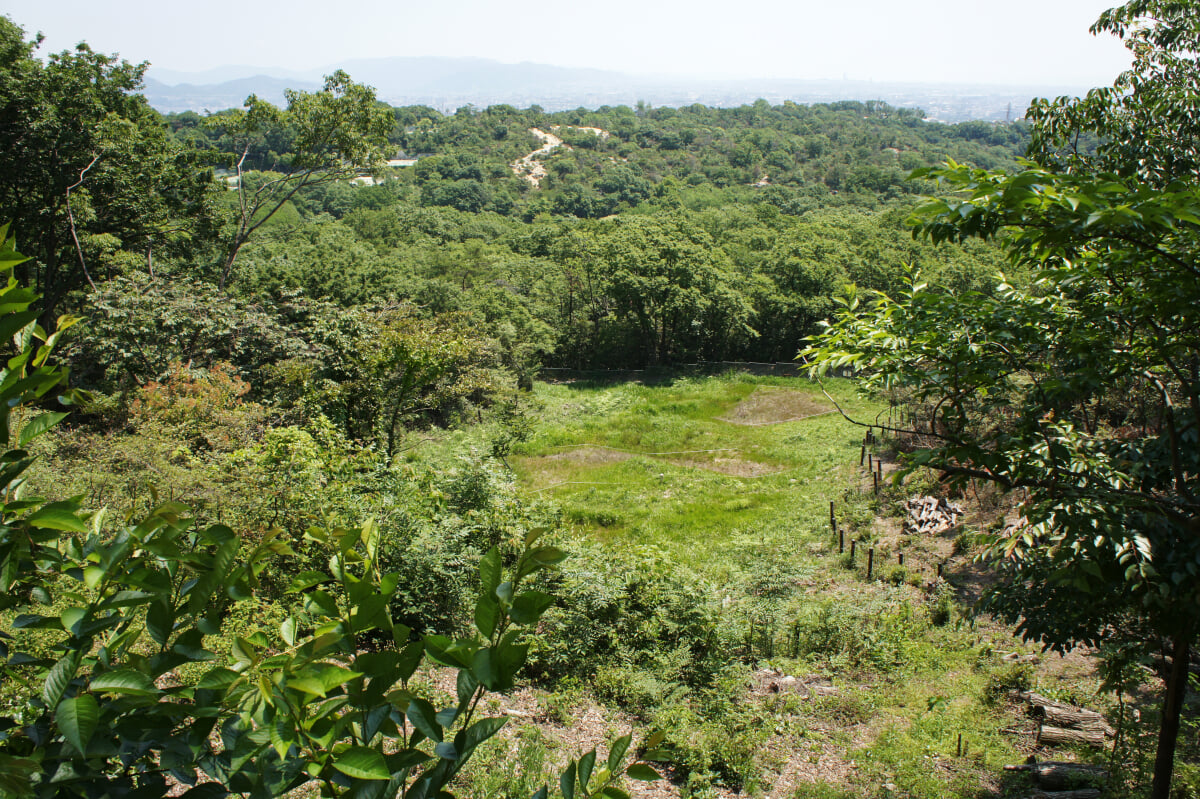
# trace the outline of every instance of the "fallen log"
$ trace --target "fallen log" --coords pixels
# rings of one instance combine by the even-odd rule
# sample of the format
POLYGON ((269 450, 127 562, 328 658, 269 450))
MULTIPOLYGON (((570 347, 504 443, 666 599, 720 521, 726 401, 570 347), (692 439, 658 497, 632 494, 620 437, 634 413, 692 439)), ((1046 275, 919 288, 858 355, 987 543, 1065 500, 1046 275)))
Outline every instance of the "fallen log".
POLYGON ((1049 792, 1037 790, 1030 795, 1029 799, 1099 799, 1102 793, 1100 789, 1092 788, 1062 791, 1053 791, 1049 792))
POLYGON ((1100 714, 1092 711, 1084 710, 1064 709, 1056 707, 1035 708, 1034 716, 1040 715, 1052 727, 1068 728, 1089 731, 1097 731, 1106 736, 1115 736, 1115 731, 1100 714))
POLYGON ((1036 708, 1045 708, 1050 707, 1065 711, 1076 710, 1075 706, 1055 701, 1037 693, 1032 691, 1016 691, 1016 695, 1022 700, 1036 708))
POLYGON ((1108 779, 1108 772, 1102 767, 1067 762, 1048 761, 1040 763, 1030 763, 1004 766, 1005 771, 1027 771, 1031 773, 1034 780, 1042 791, 1071 790, 1102 787, 1108 779))
POLYGON ((1111 736, 1116 733, 1100 713, 1095 712, 1052 700, 1034 692, 1021 691, 1016 694, 1031 706, 1031 715, 1045 719, 1051 727, 1074 728, 1085 730, 1100 730, 1104 735, 1111 736))
POLYGON ((1073 729, 1042 725, 1039 730, 1037 742, 1041 745, 1057 746, 1067 744, 1074 744, 1090 746, 1096 748, 1104 748, 1106 742, 1104 731, 1095 728, 1083 729, 1073 729))

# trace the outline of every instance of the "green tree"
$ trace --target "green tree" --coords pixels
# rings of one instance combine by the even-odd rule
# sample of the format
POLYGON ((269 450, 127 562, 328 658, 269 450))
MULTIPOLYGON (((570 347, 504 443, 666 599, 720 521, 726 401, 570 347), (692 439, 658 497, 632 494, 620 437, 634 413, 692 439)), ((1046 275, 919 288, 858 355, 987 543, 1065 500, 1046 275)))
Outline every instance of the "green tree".
POLYGON ((665 219, 636 217, 618 220, 595 239, 596 249, 585 257, 596 259, 594 266, 619 320, 631 328, 642 351, 642 364, 651 366, 672 361, 681 356, 720 357, 731 339, 756 335, 750 324, 752 308, 738 286, 732 265, 704 231, 674 217, 665 219))
POLYGON ((0 212, 22 232, 31 259, 17 268, 19 276, 43 295, 43 324, 48 327, 68 293, 118 273, 135 257, 153 270, 153 257, 183 253, 193 245, 198 224, 205 222, 209 174, 198 165, 196 154, 176 144, 139 92, 146 64, 135 65, 92 51, 86 44, 48 57, 45 62, 34 56, 42 38, 26 41, 23 30, 6 17, 0 17, 0 170, 0 212))
POLYGON ((373 88, 352 82, 349 75, 340 70, 327 77, 321 92, 286 91, 287 105, 283 110, 253 95, 247 99, 245 108, 212 118, 214 127, 238 142, 235 162, 237 205, 218 280, 220 288, 225 288, 241 247, 302 189, 352 177, 381 165, 394 120, 390 109, 377 103, 373 88), (247 181, 244 169, 247 157, 259 136, 282 128, 290 133, 291 156, 280 173, 262 181, 247 181))
POLYGON ((1109 662, 1170 650, 1151 797, 1168 797, 1187 678, 1188 654, 1200 628, 1200 322, 1200 181, 1190 163, 1196 123, 1174 114, 1180 103, 1196 103, 1200 28, 1194 3, 1136 1, 1102 15, 1096 29, 1129 33, 1137 61, 1117 83, 1133 93, 1094 91, 1087 99, 1035 106, 1042 116, 1037 141, 1066 143, 1068 131, 1130 132, 1156 144, 1107 141, 1096 154, 1036 152, 1047 164, 1011 176, 951 164, 917 176, 937 178, 951 193, 924 206, 914 220, 918 232, 935 241, 1000 238, 1015 264, 1035 270, 1027 286, 1003 281, 993 294, 935 292, 914 280, 903 297, 852 298, 833 324, 803 353, 818 370, 845 365, 856 367, 868 388, 906 391, 923 412, 919 433, 927 444, 915 453, 910 467, 930 466, 955 483, 979 478, 1022 493, 1021 513, 1026 523, 996 536, 986 554, 1003 577, 985 604, 1016 623, 1022 635, 1059 650, 1081 643, 1099 646, 1109 662), (1179 136, 1156 138, 1156 108, 1179 136))
MULTIPOLYGON (((226 630, 229 608, 251 598, 271 558, 292 553, 275 530, 251 544, 221 524, 197 530, 183 506, 162 504, 140 521, 108 528, 104 512, 84 514, 77 500, 53 502, 19 493, 32 459, 24 447, 66 417, 64 412, 37 412, 39 403, 62 385, 67 374, 49 360, 60 332, 48 334, 36 324, 35 294, 11 277, 22 261, 4 227, 0 229, 0 337, 14 339, 0 383, 0 606, 8 628, 0 634, 0 681, 9 693, 0 714, 0 793, 19 799, 166 796, 172 779, 194 799, 235 794, 272 798, 314 781, 324 796, 429 798, 451 796, 446 788, 477 748, 506 724, 506 717, 479 717, 481 700, 491 691, 509 691, 529 652, 522 636, 554 602, 550 595, 523 586, 534 574, 565 559, 561 549, 537 544, 542 530, 529 531, 506 567, 496 547, 481 558, 473 630, 456 640, 437 635, 418 636, 392 619, 390 608, 401 578, 380 566, 381 531, 372 521, 353 529, 308 529, 308 539, 330 552, 327 569, 296 574, 288 590, 298 601, 278 628, 233 637, 231 653, 225 660, 209 648, 226 630), (441 710, 410 689, 409 679, 428 660, 457 671, 455 698, 441 710)), ((569 764, 561 780, 564 797, 625 796, 613 783, 617 778, 658 779, 646 763, 626 764, 629 736, 614 741, 607 762, 595 771, 596 750, 569 764)), ((63 317, 59 332, 74 321, 63 317)))

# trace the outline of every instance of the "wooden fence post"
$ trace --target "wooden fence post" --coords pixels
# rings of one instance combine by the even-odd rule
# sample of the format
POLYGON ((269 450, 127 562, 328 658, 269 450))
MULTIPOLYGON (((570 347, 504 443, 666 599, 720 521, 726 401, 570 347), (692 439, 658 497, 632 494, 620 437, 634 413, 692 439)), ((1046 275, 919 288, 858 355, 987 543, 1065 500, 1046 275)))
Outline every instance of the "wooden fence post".
POLYGON ((872 577, 873 571, 874 549, 873 547, 869 548, 868 555, 867 578, 869 581, 872 577))

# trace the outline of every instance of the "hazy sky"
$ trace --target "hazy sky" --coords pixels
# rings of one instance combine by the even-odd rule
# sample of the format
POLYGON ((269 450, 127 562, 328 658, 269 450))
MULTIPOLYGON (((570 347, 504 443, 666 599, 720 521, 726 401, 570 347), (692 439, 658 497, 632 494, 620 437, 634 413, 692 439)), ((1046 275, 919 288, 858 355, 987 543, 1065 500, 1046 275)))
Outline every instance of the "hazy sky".
POLYGON ((665 73, 717 77, 834 78, 1090 86, 1106 84, 1129 62, 1124 50, 1112 36, 1093 37, 1086 31, 1099 12, 1115 3, 1104 0, 740 0, 592 0, 497 2, 493 0, 295 0, 267 3, 256 0, 154 0, 7 0, 0 8, 31 34, 40 30, 48 37, 43 52, 61 50, 85 39, 94 49, 173 70, 201 70, 234 63, 305 71, 355 57, 446 55, 612 69, 635 73, 665 73))

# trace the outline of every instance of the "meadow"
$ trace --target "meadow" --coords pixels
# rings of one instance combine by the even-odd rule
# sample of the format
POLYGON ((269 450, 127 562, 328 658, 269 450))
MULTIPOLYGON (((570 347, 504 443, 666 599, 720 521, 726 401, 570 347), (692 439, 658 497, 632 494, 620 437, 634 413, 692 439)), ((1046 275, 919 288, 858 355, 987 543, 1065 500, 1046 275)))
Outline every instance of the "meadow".
MULTIPOLYGON (((538 382, 529 401, 530 434, 507 456, 522 497, 558 508, 576 564, 565 564, 559 605, 551 614, 545 644, 570 651, 584 626, 568 617, 596 610, 595 625, 610 621, 586 584, 616 587, 632 598, 625 610, 643 619, 640 631, 614 621, 632 644, 580 650, 581 670, 547 665, 509 704, 524 709, 514 735, 482 755, 471 774, 491 791, 511 797, 581 746, 604 742, 604 732, 629 731, 641 738, 662 730, 676 755, 667 766, 674 784, 628 788, 635 796, 946 797, 1025 796, 1030 790, 1025 778, 1002 770, 1030 755, 1104 760, 1098 753, 1038 750, 1035 725, 1010 698, 1010 690, 1032 688, 1085 706, 1108 708, 1087 658, 1044 656, 1014 638, 1011 630, 970 612, 982 580, 972 561, 971 531, 994 506, 961 498, 969 522, 944 535, 921 541, 900 532, 899 505, 908 496, 937 490, 936 482, 918 474, 899 486, 886 479, 878 495, 859 460, 865 431, 842 416, 874 421, 887 407, 857 395, 851 383, 729 373, 715 376, 643 375, 538 382), (701 604, 705 622, 679 618, 679 603, 701 604), (841 554, 828 517, 831 501, 846 551, 841 554), (866 551, 876 554, 872 579, 866 579, 866 551), (860 554, 849 560, 851 540, 860 554)), ((876 446, 890 475, 896 455, 876 446)), ((1126 745, 1127 767, 1140 768, 1126 745)))

